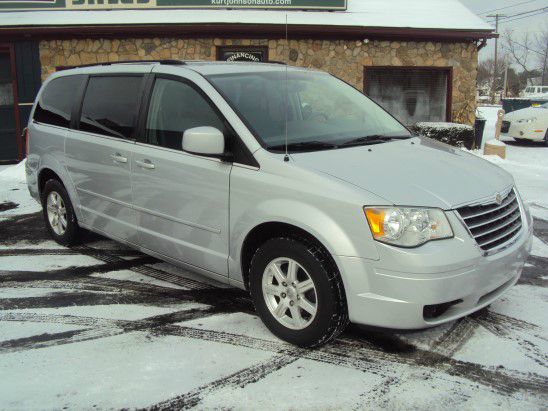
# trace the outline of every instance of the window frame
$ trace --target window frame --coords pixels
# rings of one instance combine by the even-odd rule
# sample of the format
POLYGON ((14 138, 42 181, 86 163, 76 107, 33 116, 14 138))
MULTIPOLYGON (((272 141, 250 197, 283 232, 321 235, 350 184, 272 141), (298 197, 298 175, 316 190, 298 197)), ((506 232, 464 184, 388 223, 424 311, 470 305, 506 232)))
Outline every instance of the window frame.
POLYGON ((116 72, 114 73, 96 73, 88 74, 82 83, 82 86, 78 96, 77 101, 73 110, 71 124, 71 129, 79 132, 97 136, 116 139, 122 141, 135 142, 139 123, 139 116, 143 102, 143 96, 146 89, 146 79, 147 73, 123 72, 116 72), (130 137, 125 138, 104 134, 92 132, 80 129, 80 124, 84 101, 89 84, 90 79, 95 77, 141 77, 141 81, 133 119, 132 132, 130 137))
POLYGON ((363 93, 370 98, 369 91, 368 71, 380 70, 399 71, 419 70, 435 72, 444 71, 447 75, 447 79, 446 84, 447 88, 446 99, 446 105, 445 122, 453 122, 452 107, 453 85, 453 66, 364 66, 363 79, 363 93))
POLYGON ((223 123, 229 135, 225 135, 225 155, 217 156, 211 156, 195 155, 200 157, 215 158, 225 161, 260 168, 258 163, 248 148, 238 135, 228 120, 203 89, 190 79, 178 75, 163 73, 147 73, 145 76, 145 88, 141 102, 138 118, 138 124, 136 128, 136 142, 142 144, 159 149, 168 150, 188 155, 194 155, 182 150, 176 150, 150 143, 147 138, 146 128, 154 87, 157 79, 162 79, 176 81, 185 84, 192 88, 199 94, 215 113, 223 123), (239 153, 234 153, 234 147, 238 146, 239 153), (227 147, 232 147, 232 150, 227 151, 227 147))

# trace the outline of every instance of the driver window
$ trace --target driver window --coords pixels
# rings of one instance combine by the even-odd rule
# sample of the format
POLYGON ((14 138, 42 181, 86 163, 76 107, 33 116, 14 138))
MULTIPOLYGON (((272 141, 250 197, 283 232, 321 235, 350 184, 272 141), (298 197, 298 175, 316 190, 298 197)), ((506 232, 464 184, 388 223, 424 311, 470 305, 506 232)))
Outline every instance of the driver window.
POLYGON ((188 129, 196 127, 209 126, 214 127, 225 133, 223 122, 210 105, 199 92, 189 85, 180 81, 158 78, 155 82, 151 98, 146 125, 146 141, 151 144, 178 150, 182 150, 182 135, 188 129))

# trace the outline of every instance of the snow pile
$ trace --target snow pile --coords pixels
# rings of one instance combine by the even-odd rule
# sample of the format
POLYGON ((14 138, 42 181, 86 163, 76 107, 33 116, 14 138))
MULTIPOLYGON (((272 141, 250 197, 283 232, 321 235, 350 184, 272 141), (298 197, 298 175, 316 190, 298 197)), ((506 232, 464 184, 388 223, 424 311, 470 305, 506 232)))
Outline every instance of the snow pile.
POLYGON ((444 122, 419 122, 410 127, 411 131, 416 134, 425 136, 456 147, 461 147, 472 148, 474 145, 474 128, 464 124, 444 122))
POLYGON ((472 129, 472 127, 468 125, 458 123, 444 122, 418 122, 414 125, 421 128, 423 128, 427 127, 427 128, 447 130, 451 129, 470 130, 472 129))
POLYGON ((1 182, 5 181, 8 182, 25 183, 26 181, 25 172, 25 168, 26 160, 24 160, 19 163, 13 166, 4 169, 0 171, 0 180, 1 182))
POLYGON ((502 106, 482 106, 478 108, 478 117, 482 117, 482 118, 486 119, 486 122, 483 134, 482 148, 486 141, 495 138, 495 128, 497 120, 497 115, 498 111, 502 109, 502 106))
POLYGON ((493 146, 498 146, 503 147, 507 145, 503 142, 497 139, 492 139, 484 143, 493 146))
POLYGON ((33 213, 38 211, 42 208, 35 200, 30 197, 27 186, 25 169, 26 159, 16 165, 5 168, 0 171, 0 219, 16 215, 33 213))

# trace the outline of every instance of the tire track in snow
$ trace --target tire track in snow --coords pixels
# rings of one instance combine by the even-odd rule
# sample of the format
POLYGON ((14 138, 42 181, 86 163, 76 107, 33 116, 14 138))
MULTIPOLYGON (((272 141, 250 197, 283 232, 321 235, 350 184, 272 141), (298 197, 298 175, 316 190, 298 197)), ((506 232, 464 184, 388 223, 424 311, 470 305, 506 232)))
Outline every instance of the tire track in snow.
POLYGON ((488 313, 484 315, 474 315, 473 317, 476 322, 493 334, 498 337, 517 342, 524 355, 543 367, 548 368, 548 356, 540 347, 530 340, 531 337, 547 341, 548 339, 540 333, 541 331, 540 327, 523 321, 519 322, 506 316, 495 313, 488 313), (523 336, 524 333, 530 336, 529 338, 523 336))
POLYGON ((154 411, 185 410, 193 408, 199 405, 204 398, 220 390, 234 388, 243 388, 248 385, 259 381, 271 374, 293 363, 299 359, 299 355, 296 349, 294 353, 282 354, 249 367, 245 368, 230 375, 201 386, 189 392, 143 409, 142 410, 154 411))
POLYGON ((478 328, 479 324, 467 316, 456 321, 448 331, 442 335, 442 337, 432 346, 431 350, 447 357, 451 357, 463 347, 473 336, 476 329, 478 328))
MULTIPOLYGON (((147 331, 176 322, 188 321, 205 318, 219 313, 219 309, 215 306, 206 308, 183 310, 151 317, 136 321, 118 320, 111 320, 91 317, 63 316, 63 324, 91 327, 95 327, 82 330, 74 330, 49 334, 49 333, 28 337, 0 342, 0 354, 16 352, 95 340, 138 331, 147 331)), ((0 316, 0 321, 16 321, 49 322, 59 323, 59 316, 53 315, 37 315, 30 313, 14 313, 6 316, 0 316)))
POLYGON ((71 266, 58 269, 54 269, 41 271, 30 271, 4 270, 0 271, 0 280, 5 281, 15 281, 20 282, 40 280, 44 280, 45 276, 51 280, 69 280, 74 279, 79 276, 87 276, 91 274, 102 273, 126 269, 150 263, 155 260, 152 257, 145 256, 127 260, 121 259, 115 262, 107 264, 103 263, 94 265, 84 266, 71 266))
MULTIPOLYGON (((141 274, 160 280, 167 281, 180 286, 190 289, 204 289, 212 287, 202 282, 201 282, 180 276, 152 267, 143 265, 144 266, 139 266, 131 267, 130 269, 135 272, 141 274)), ((109 264, 116 264, 123 260, 120 257, 106 253, 102 255, 97 253, 97 249, 84 245, 73 248, 83 254, 92 257, 109 264)), ((160 261, 154 258, 155 263, 160 261)))
MULTIPOLYGON (((399 376, 399 370, 394 368, 394 364, 423 368, 462 378, 475 386, 479 384, 492 389, 505 396, 520 391, 526 391, 536 394, 545 395, 548 378, 532 373, 525 374, 515 371, 502 370, 473 363, 453 359, 433 352, 417 349, 406 354, 380 351, 368 343, 346 342, 342 339, 315 350, 301 350, 301 358, 307 359, 375 374, 386 378, 399 376)), ((285 354, 294 347, 286 343, 218 331, 206 330, 170 324, 151 327, 147 320, 128 321, 124 320, 103 320, 99 321, 104 325, 111 323, 115 326, 124 330, 119 332, 134 331, 136 326, 139 330, 147 330, 153 335, 159 337, 168 335, 214 342, 270 352, 277 354, 285 354)), ((100 320, 67 316, 46 315, 41 320, 62 323, 66 321, 71 324, 82 325, 100 320)), ((8 312, 9 316, 1 315, 0 320, 21 321, 25 318, 29 321, 38 321, 41 317, 30 315, 19 315, 8 312)), ((108 328, 106 337, 113 331, 108 328)))
MULTIPOLYGON (((0 257, 11 256, 37 256, 60 255, 82 255, 83 253, 79 249, 63 248, 12 248, 8 249, 0 249, 0 257)), ((91 249, 95 251, 95 255, 92 253, 88 254, 93 257, 102 255, 106 252, 111 255, 122 257, 138 257, 144 255, 138 251, 121 249, 119 250, 111 250, 91 249)))

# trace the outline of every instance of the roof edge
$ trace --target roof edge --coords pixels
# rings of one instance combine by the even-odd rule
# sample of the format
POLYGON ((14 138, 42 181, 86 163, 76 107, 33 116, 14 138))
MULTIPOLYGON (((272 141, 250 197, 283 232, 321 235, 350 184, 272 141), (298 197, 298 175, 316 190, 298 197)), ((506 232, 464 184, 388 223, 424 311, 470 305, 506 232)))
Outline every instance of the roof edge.
MULTIPOLYGON (((36 37, 53 39, 103 37, 127 38, 146 35, 150 36, 169 35, 173 36, 180 35, 196 37, 243 38, 271 38, 275 35, 285 39, 286 25, 280 24, 206 23, 208 24, 180 24, 98 25, 82 25, 20 26, 0 27, 0 39, 13 38, 29 38, 36 37)), ((289 25, 289 37, 296 39, 308 38, 319 39, 393 39, 404 40, 469 41, 499 37, 493 30, 482 30, 396 27, 372 27, 338 26, 328 27, 324 25, 289 25)))

